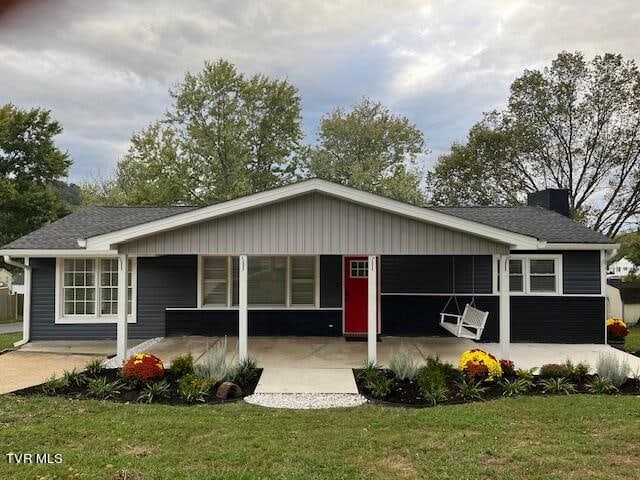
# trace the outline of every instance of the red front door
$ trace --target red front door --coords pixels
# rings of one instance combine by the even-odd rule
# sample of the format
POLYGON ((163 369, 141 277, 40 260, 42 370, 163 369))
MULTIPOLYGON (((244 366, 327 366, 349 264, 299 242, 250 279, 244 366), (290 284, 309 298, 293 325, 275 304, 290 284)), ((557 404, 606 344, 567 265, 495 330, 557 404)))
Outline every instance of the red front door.
POLYGON ((367 333, 368 302, 368 257, 344 257, 344 264, 345 326, 345 333, 367 333))

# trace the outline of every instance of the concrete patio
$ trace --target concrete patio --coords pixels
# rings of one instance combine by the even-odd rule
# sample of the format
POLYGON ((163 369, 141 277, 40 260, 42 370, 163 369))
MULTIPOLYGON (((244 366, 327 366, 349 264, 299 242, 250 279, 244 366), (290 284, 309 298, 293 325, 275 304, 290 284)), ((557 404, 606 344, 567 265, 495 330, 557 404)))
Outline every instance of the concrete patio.
MULTIPOLYGON (((281 337, 249 337, 248 348, 249 354, 262 368, 357 368, 362 366, 367 358, 367 342, 348 342, 342 337, 281 337)), ((640 371, 640 358, 620 351, 606 345, 586 344, 555 344, 513 343, 510 348, 510 357, 518 367, 527 368, 538 367, 547 363, 561 363, 568 359, 574 362, 584 361, 594 366, 601 354, 610 352, 628 361, 634 371, 640 371)), ((403 346, 421 360, 436 354, 442 360, 456 365, 462 352, 474 348, 481 348, 500 358, 499 343, 477 343, 470 340, 451 337, 382 337, 378 345, 378 364, 387 365, 389 357, 393 351, 403 346)), ((31 352, 101 356, 114 355, 116 346, 114 340, 81 341, 43 341, 31 342, 20 348, 21 352, 31 352)), ((197 362, 205 351, 224 339, 222 337, 183 336, 164 338, 148 350, 168 364, 177 356, 191 352, 197 362)), ((229 359, 237 358, 237 337, 227 337, 227 348, 229 359)), ((142 340, 129 340, 129 349, 138 344, 142 340)))

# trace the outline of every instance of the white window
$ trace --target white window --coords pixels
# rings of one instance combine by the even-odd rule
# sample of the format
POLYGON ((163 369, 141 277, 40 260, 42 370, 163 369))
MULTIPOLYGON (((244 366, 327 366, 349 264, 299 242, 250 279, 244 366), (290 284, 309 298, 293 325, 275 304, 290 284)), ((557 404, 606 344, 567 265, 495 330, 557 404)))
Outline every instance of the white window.
POLYGON ((554 259, 533 259, 529 259, 529 291, 533 292, 556 293, 558 289, 557 281, 556 262, 554 259))
POLYGON ((315 283, 316 257, 291 257, 291 305, 315 305, 315 283))
MULTIPOLYGON (((315 307, 318 303, 318 256, 274 256, 272 257, 249 257, 247 277, 248 289, 248 306, 261 308, 315 307)), ((200 258, 199 291, 199 306, 207 308, 226 308, 238 306, 239 288, 238 257, 215 256, 205 256, 200 258)))
POLYGON ((368 260, 351 260, 350 263, 350 274, 351 278, 368 278, 368 260))
POLYGON ((248 257, 248 264, 247 291, 249 305, 271 305, 286 306, 287 280, 287 257, 248 257))
MULTIPOLYGON (((117 318, 118 306, 118 258, 73 258, 73 259, 58 259, 58 286, 56 295, 57 309, 56 323, 108 322, 115 322, 117 318)), ((128 266, 127 313, 130 321, 135 321, 133 313, 135 309, 135 259, 130 258, 128 266)))
POLYGON ((227 306, 229 295, 229 257, 205 257, 203 260, 203 274, 202 293, 203 305, 208 306, 227 306))
POLYGON ((64 290, 63 288, 64 315, 76 316, 85 315, 91 316, 95 315, 96 286, 95 275, 95 260, 91 259, 64 259, 64 290))
MULTIPOLYGON (((562 276, 561 265, 562 267, 561 255, 512 255, 509 260, 509 289, 511 293, 516 294, 551 295, 562 294, 562 276)), ((496 273, 498 272, 497 263, 496 261, 496 273)))
POLYGON ((509 259, 509 284, 511 292, 524 292, 524 269, 523 265, 524 263, 524 259, 509 259))

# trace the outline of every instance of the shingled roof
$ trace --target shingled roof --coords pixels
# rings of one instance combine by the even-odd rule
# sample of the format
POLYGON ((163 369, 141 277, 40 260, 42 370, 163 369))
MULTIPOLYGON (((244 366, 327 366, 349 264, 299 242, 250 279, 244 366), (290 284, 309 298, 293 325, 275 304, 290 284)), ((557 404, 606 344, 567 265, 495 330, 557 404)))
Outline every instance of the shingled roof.
MULTIPOLYGON (((81 249, 77 240, 117 231, 129 227, 169 217, 198 208, 182 206, 156 207, 116 207, 94 206, 79 211, 43 227, 12 242, 2 248, 7 250, 20 249, 45 249, 49 250, 68 249, 81 249)), ((590 229, 581 224, 559 214, 539 207, 520 206, 516 207, 434 207, 433 210, 514 233, 521 234, 551 243, 582 243, 611 244, 615 242, 600 233, 590 229)))
POLYGON ((165 207, 126 207, 92 206, 73 213, 24 236, 2 247, 6 249, 80 249, 77 240, 86 238, 157 220, 195 209, 196 207, 173 206, 165 207))
POLYGON ((560 214, 540 207, 530 206, 517 206, 515 207, 435 207, 434 210, 461 218, 506 230, 511 232, 529 236, 552 243, 587 243, 610 244, 616 243, 606 236, 560 214))

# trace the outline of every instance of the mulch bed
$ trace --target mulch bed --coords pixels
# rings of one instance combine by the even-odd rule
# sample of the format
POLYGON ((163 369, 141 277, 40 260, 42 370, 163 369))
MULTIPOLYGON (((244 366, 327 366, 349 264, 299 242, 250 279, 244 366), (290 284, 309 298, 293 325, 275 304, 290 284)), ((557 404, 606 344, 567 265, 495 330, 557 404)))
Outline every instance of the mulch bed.
MULTIPOLYGON (((217 383, 204 398, 204 402, 187 403, 177 394, 177 387, 178 379, 171 375, 170 371, 165 371, 164 379, 170 384, 169 395, 167 398, 156 400, 152 403, 172 405, 182 405, 217 404, 235 402, 240 400, 247 396, 253 394, 261 376, 262 369, 257 369, 257 374, 253 380, 246 385, 240 387, 242 391, 242 395, 235 398, 221 399, 216 397, 215 395, 221 382, 217 383)), ((106 400, 122 403, 138 403, 138 399, 142 392, 144 386, 137 386, 132 388, 126 387, 119 388, 120 394, 106 400)), ((52 396, 64 397, 70 399, 95 399, 88 395, 86 386, 80 387, 74 385, 70 385, 61 389, 54 394, 48 394, 52 396)), ((112 382, 123 379, 119 374, 119 369, 102 369, 99 374, 89 378, 95 378, 106 377, 108 382, 112 382)), ((45 395, 41 384, 13 392, 16 395, 24 396, 45 395)))
MULTIPOLYGON (((382 398, 375 398, 364 384, 361 375, 362 369, 353 369, 354 376, 359 393, 372 402, 390 406, 397 406, 417 408, 433 407, 421 394, 417 380, 401 380, 395 379, 393 373, 389 370, 383 370, 384 376, 392 381, 392 386, 389 394, 382 398)), ((460 397, 456 383, 460 379, 448 379, 447 384, 450 394, 448 399, 438 404, 457 404, 468 403, 481 400, 466 400, 460 397)), ((486 382, 482 385, 487 389, 482 396, 482 401, 504 398, 503 389, 497 382, 486 382)), ((618 395, 640 395, 640 379, 630 379, 620 387, 618 395)), ((572 382, 576 389, 575 394, 592 394, 587 391, 587 386, 595 376, 588 375, 583 382, 577 383, 572 382)), ((523 396, 547 396, 552 395, 543 393, 542 388, 539 384, 540 377, 535 378, 536 386, 523 396)), ((504 377, 511 380, 517 377, 504 377)))

